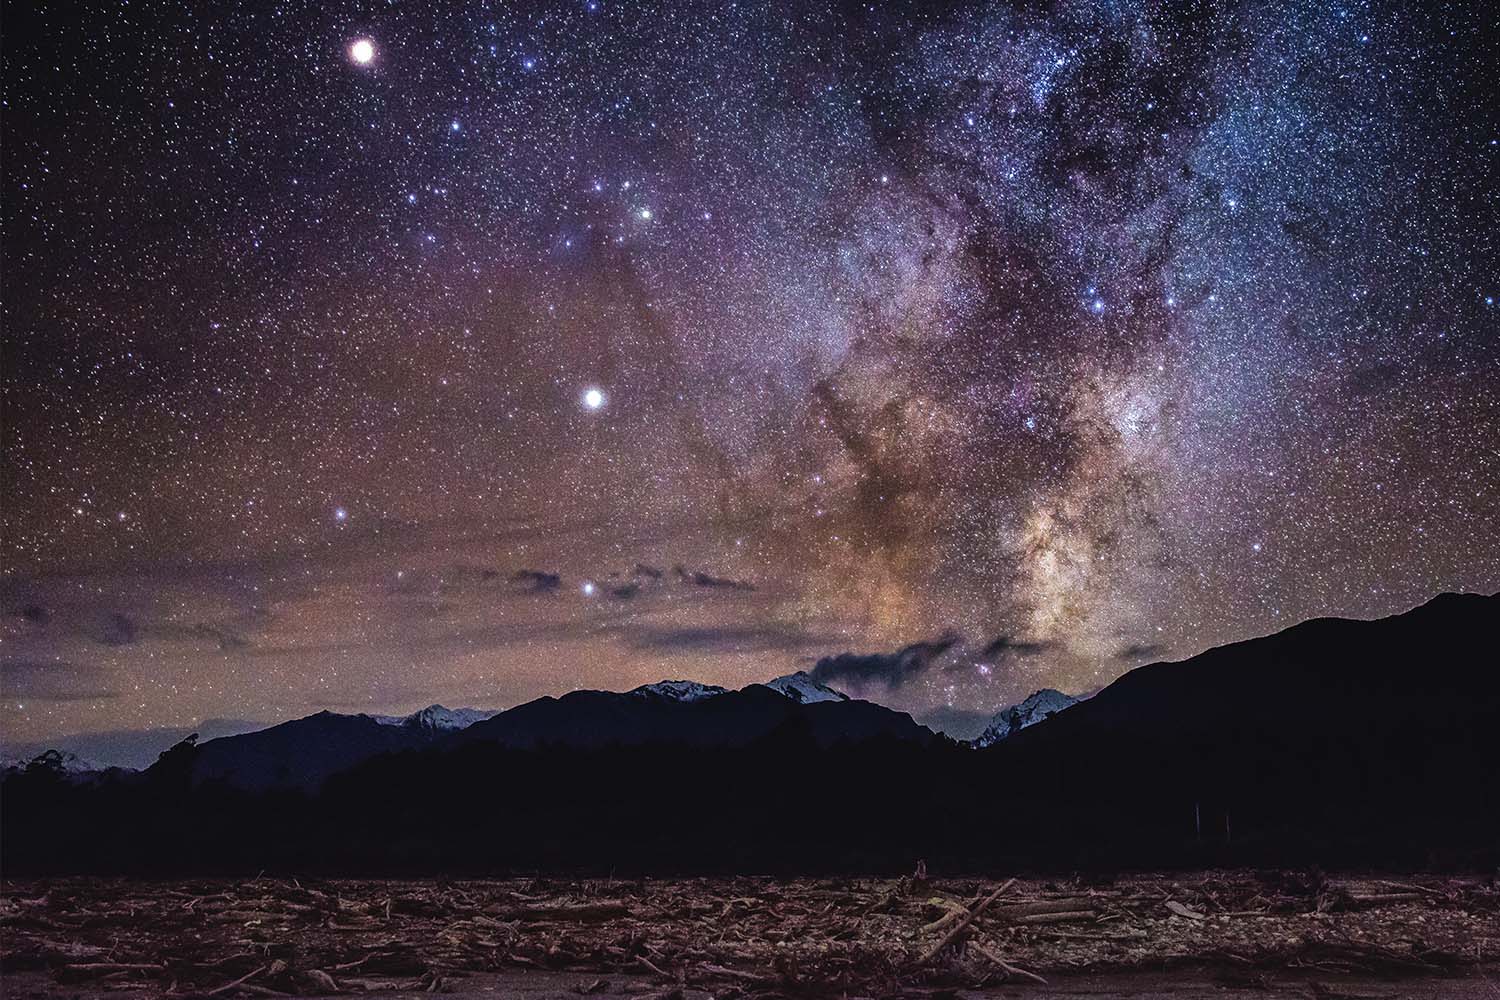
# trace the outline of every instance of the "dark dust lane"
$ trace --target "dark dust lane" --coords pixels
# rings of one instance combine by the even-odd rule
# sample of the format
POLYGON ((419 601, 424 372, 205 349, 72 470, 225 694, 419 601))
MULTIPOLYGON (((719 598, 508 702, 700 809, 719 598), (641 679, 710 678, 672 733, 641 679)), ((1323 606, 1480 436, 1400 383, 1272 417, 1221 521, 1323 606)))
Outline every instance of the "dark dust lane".
POLYGON ((390 881, 259 879, 148 882, 73 878, 6 882, 0 904, 0 951, 9 995, 171 995, 253 996, 439 992, 467 995, 715 996, 952 994, 1054 996, 1496 996, 1486 965, 1500 952, 1500 891, 1492 878, 1375 877, 1329 879, 1307 872, 1132 875, 1112 880, 800 879, 390 881))

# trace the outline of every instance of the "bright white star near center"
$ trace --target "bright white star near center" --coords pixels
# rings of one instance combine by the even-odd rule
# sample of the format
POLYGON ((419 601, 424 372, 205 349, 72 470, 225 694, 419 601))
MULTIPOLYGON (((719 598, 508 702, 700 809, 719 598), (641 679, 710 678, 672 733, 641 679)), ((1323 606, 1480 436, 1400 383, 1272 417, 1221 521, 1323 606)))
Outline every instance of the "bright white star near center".
POLYGON ((602 390, 596 387, 589 387, 583 393, 581 399, 583 406, 588 409, 596 411, 601 409, 607 401, 602 390))
POLYGON ((375 54, 374 42, 367 38, 361 38, 354 41, 349 48, 349 53, 354 62, 361 65, 367 65, 373 61, 375 54))

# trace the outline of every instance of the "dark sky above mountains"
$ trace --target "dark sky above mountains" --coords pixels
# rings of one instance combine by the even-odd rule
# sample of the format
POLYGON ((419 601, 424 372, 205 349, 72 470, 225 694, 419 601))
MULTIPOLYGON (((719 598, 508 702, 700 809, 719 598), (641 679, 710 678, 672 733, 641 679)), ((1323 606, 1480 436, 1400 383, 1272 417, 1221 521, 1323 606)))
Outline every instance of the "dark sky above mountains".
POLYGON ((572 1, 558 4, 156 4, 7 12, 4 69, 0 730, 15 737, 337 709, 404 710, 434 701, 498 706, 583 685, 619 688, 674 675, 734 686, 802 668, 903 709, 985 712, 1042 686, 1088 691, 1133 666, 1327 614, 1386 615, 1443 590, 1500 590, 1499 40, 1489 5, 1373 2, 738 3, 572 1))

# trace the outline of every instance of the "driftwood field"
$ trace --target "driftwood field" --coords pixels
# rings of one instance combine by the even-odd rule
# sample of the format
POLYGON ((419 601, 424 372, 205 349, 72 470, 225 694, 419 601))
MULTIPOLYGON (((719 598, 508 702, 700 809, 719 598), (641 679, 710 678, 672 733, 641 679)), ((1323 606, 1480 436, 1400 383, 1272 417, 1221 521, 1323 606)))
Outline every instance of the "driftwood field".
POLYGON ((461 992, 488 976, 534 972, 581 994, 683 995, 698 990, 717 997, 934 995, 1003 985, 1027 991, 1086 973, 1207 968, 1218 981, 1252 987, 1277 971, 1407 977, 1475 975, 1500 951, 1500 890, 1491 878, 1406 877, 1326 878, 1316 873, 1273 871, 1040 880, 959 878, 630 880, 328 881, 266 876, 242 880, 139 881, 69 878, 5 883, 0 906, 0 955, 14 994, 100 995, 126 990, 148 995, 236 997, 329 995, 389 991, 461 992))

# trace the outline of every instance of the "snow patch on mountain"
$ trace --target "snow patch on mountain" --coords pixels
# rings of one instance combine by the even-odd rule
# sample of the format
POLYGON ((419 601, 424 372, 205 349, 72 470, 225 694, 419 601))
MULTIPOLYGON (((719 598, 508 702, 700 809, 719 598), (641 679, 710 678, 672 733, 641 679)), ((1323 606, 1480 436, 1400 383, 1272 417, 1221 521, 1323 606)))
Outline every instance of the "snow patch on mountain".
POLYGON ((764 685, 792 700, 804 704, 817 702, 838 701, 850 701, 849 696, 814 680, 803 670, 768 681, 764 685))
POLYGON ((1020 703, 1003 709, 995 715, 989 726, 973 742, 974 746, 980 748, 988 747, 1005 739, 1016 732, 1039 722, 1078 703, 1078 699, 1053 689, 1042 689, 1032 694, 1020 703))
POLYGON ((464 729, 477 722, 488 719, 498 714, 498 710, 486 710, 470 708, 449 709, 441 705, 435 704, 405 716, 371 716, 376 722, 385 725, 436 731, 456 731, 464 729))
POLYGON ((720 686, 685 680, 664 680, 655 683, 639 686, 628 693, 638 696, 656 696, 667 700, 681 702, 696 702, 722 694, 727 693, 727 689, 720 686))

